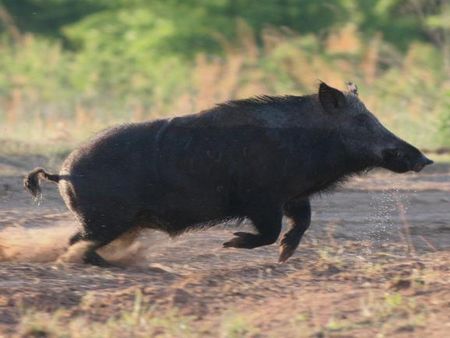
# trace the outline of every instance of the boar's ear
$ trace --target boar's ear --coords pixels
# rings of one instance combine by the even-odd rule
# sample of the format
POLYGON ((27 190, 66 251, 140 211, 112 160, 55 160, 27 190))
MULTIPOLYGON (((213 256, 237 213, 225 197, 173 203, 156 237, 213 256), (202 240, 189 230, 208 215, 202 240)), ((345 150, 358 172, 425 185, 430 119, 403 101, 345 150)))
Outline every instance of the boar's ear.
POLYGON ((346 99, 344 94, 340 91, 327 85, 327 84, 321 81, 319 88, 319 92, 318 94, 320 103, 326 112, 332 113, 339 109, 346 107, 346 99))

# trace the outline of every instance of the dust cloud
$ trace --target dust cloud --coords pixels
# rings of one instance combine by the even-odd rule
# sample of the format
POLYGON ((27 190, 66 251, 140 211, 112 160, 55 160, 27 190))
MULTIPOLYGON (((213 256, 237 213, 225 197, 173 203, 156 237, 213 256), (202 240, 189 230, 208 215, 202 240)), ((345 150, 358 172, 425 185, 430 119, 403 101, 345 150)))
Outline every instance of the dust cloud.
MULTIPOLYGON (((94 243, 83 241, 69 247, 69 238, 77 232, 77 227, 66 223, 42 228, 10 227, 5 228, 0 231, 0 262, 13 262, 58 263, 82 263, 82 259, 84 252, 94 243)), ((116 265, 125 266, 141 266, 146 263, 145 250, 146 245, 143 245, 142 240, 138 241, 136 240, 141 231, 129 232, 106 246, 98 250, 98 253, 109 262, 116 265)), ((144 238, 148 241, 148 235, 144 238)))

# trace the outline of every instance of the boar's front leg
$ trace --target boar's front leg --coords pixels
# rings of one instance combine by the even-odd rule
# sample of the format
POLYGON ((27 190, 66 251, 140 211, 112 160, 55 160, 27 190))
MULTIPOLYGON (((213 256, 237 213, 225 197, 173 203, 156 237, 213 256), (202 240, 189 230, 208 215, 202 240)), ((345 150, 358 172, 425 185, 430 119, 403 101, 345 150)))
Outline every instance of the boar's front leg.
POLYGON ((284 235, 280 244, 280 251, 279 262, 281 263, 286 261, 295 251, 304 233, 310 225, 311 219, 311 209, 309 199, 295 199, 286 203, 283 209, 286 216, 289 218, 290 228, 284 235))
POLYGON ((230 247, 252 249, 256 247, 272 244, 278 239, 281 230, 282 218, 281 208, 276 208, 272 207, 265 207, 257 208, 252 214, 248 216, 251 221, 258 232, 257 234, 242 232, 238 232, 234 233, 235 237, 222 245, 225 247, 230 247))

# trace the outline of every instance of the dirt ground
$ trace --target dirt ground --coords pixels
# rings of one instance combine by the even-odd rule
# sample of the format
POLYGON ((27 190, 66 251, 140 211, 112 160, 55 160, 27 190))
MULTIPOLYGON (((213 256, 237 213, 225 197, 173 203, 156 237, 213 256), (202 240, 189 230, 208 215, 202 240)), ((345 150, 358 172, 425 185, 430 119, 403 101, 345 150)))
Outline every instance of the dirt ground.
POLYGON ((230 223, 204 231, 188 233, 167 242, 164 234, 149 231, 143 233, 136 243, 123 254, 110 251, 103 253, 123 266, 105 269, 74 264, 56 264, 54 260, 64 250, 68 237, 75 231, 76 223, 51 184, 43 184, 44 199, 39 206, 21 188, 22 175, 42 159, 36 157, 33 161, 0 157, 0 336, 25 337, 135 337, 446 337, 450 331, 450 265, 450 166, 435 165, 418 174, 395 175, 384 172, 376 172, 353 179, 335 192, 313 199, 313 223, 294 256, 286 264, 277 264, 278 249, 276 245, 250 250, 224 249, 221 244, 230 238, 237 225, 230 223))

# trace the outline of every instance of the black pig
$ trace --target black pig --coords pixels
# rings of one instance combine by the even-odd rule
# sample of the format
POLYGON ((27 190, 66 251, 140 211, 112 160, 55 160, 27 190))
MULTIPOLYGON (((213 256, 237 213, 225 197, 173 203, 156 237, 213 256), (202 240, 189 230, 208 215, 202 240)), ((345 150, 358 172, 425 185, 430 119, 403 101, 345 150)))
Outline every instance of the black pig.
POLYGON ((162 230, 171 235, 177 235, 189 229, 215 225, 225 220, 236 218, 249 218, 256 229, 255 233, 239 232, 223 246, 249 249, 274 243, 279 238, 283 214, 290 220, 290 227, 281 240, 280 262, 286 261, 294 252, 311 221, 310 195, 327 190, 351 175, 362 173, 374 167, 382 167, 401 174, 411 170, 418 172, 432 162, 417 149, 399 138, 385 128, 358 98, 355 86, 350 86, 346 94, 321 82, 318 94, 303 96, 261 97, 227 102, 197 114, 141 123, 127 124, 107 130, 69 155, 58 175, 49 174, 41 168, 34 169, 25 179, 24 185, 35 197, 40 195, 39 177, 58 183, 60 192, 67 206, 75 214, 83 229, 70 239, 70 245, 82 241, 86 243, 83 255, 84 262, 103 266, 108 264, 96 250, 143 227, 162 230))

